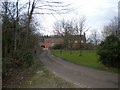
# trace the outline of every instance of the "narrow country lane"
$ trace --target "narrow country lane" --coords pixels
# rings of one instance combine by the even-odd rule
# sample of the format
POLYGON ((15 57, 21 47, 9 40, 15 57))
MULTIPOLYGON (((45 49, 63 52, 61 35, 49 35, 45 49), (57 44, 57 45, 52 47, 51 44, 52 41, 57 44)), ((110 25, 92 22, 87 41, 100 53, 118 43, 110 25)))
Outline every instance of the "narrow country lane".
POLYGON ((43 52, 39 57, 42 62, 45 66, 46 67, 57 75, 70 82, 77 84, 81 87, 99 88, 118 88, 119 85, 118 84, 118 74, 116 74, 112 73, 99 70, 93 69, 86 67, 78 65, 75 64, 61 59, 62 58, 57 57, 53 55, 52 55, 51 51, 47 50, 43 52))

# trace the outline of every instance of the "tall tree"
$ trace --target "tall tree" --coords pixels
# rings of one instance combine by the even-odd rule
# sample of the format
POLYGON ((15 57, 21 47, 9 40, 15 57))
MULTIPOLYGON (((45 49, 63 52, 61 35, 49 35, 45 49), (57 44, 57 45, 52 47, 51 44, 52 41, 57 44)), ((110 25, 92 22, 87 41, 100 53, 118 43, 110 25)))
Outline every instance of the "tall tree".
POLYGON ((72 35, 76 34, 75 33, 75 31, 74 26, 72 21, 68 21, 63 20, 55 22, 54 29, 54 33, 58 35, 63 37, 64 39, 64 47, 69 48, 67 47, 69 46, 71 46, 71 47, 68 47, 70 48, 72 47, 72 43, 73 45, 72 39, 72 35))
POLYGON ((112 34, 114 34, 120 36, 119 33, 120 33, 118 29, 118 17, 114 17, 108 24, 104 26, 103 30, 102 34, 103 33, 104 40, 107 36, 108 36, 112 34))
POLYGON ((86 22, 86 18, 85 17, 81 17, 77 19, 78 21, 76 23, 76 30, 78 34, 79 34, 81 38, 80 43, 80 52, 79 56, 82 56, 82 34, 88 31, 89 29, 87 26, 86 22))
POLYGON ((15 34, 14 47, 14 52, 16 52, 17 46, 17 35, 18 27, 19 17, 19 13, 18 8, 19 0, 17 0, 16 5, 16 25, 15 29, 16 27, 15 34))
POLYGON ((29 0, 28 5, 27 15, 28 19, 27 17, 27 22, 26 31, 27 29, 26 40, 25 45, 27 48, 26 42, 27 44, 27 38, 29 38, 28 34, 29 35, 28 33, 30 32, 29 27, 30 23, 32 19, 32 16, 36 14, 41 14, 39 15, 44 14, 53 14, 51 15, 56 14, 62 14, 67 13, 72 9, 68 9, 68 6, 70 6, 70 4, 64 4, 64 2, 56 1, 48 1, 42 0, 40 1, 36 0, 32 0, 34 1, 29 0))
POLYGON ((18 0, 14 1, 16 2, 3 1, 1 6, 2 10, 1 12, 3 24, 2 25, 2 31, 3 39, 2 37, 3 44, 2 49, 3 47, 3 58, 9 57, 13 58, 18 59, 19 55, 18 51, 19 52, 24 52, 23 49, 25 49, 25 51, 28 51, 32 48, 30 47, 34 47, 35 44, 32 44, 36 42, 33 42, 38 40, 37 36, 35 32, 37 31, 36 28, 33 27, 34 20, 33 19, 35 18, 33 18, 35 14, 61 14, 66 13, 70 10, 66 9, 68 8, 66 7, 70 5, 66 5, 62 2, 39 0, 30 0, 24 4, 20 4, 22 3, 18 0), (35 39, 31 38, 34 37, 35 39), (41 11, 43 10, 44 12, 41 11), (48 12, 45 11, 47 10, 48 12))
POLYGON ((93 29, 91 32, 91 38, 95 46, 96 47, 100 41, 100 35, 96 29, 93 29))

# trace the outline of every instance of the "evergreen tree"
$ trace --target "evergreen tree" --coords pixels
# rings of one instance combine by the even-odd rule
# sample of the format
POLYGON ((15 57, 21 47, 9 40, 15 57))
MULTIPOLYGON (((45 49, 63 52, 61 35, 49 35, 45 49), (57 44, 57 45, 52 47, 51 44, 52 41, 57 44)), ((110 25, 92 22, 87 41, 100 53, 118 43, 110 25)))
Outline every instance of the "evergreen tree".
POLYGON ((119 69, 120 65, 119 67, 120 59, 120 40, 116 35, 112 34, 111 35, 107 37, 104 41, 100 42, 102 43, 100 44, 98 49, 99 61, 106 66, 111 67, 118 67, 119 69))

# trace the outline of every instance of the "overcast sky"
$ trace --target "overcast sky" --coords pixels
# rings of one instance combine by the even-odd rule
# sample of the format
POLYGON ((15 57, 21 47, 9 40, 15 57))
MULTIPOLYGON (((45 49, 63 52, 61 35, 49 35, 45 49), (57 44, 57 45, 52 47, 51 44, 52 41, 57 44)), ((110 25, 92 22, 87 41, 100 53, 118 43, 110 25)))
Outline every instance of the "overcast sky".
MULTIPOLYGON (((68 2, 66 3, 71 3, 72 5, 71 7, 76 9, 71 12, 67 14, 58 15, 54 15, 54 17, 51 15, 45 15, 45 16, 41 18, 41 22, 42 21, 44 22, 42 23, 45 27, 45 30, 41 31, 44 35, 49 35, 53 34, 52 29, 53 31, 53 27, 54 21, 59 20, 63 18, 68 19, 68 20, 72 18, 77 15, 84 16, 86 17, 88 26, 92 27, 90 28, 92 29, 96 29, 100 32, 105 24, 107 24, 114 16, 118 16, 118 1, 120 0, 65 0, 67 1, 63 0, 62 1, 68 2)), ((39 15, 38 18, 40 18, 39 15)))
MULTIPOLYGON (((44 27, 44 29, 43 30, 39 29, 40 33, 42 33, 44 35, 53 35, 53 26, 55 21, 59 20, 64 18, 65 19, 69 20, 77 16, 75 15, 84 16, 86 17, 86 21, 88 26, 92 28, 89 29, 93 30, 91 29, 97 29, 100 33, 101 31, 102 30, 104 25, 106 25, 109 21, 110 23, 110 20, 116 16, 118 16, 118 3, 120 0, 46 0, 49 1, 62 1, 66 3, 70 3, 72 8, 74 9, 74 10, 67 14, 55 15, 57 14, 53 15, 37 15, 36 17, 38 22, 42 24, 44 27)), ((24 2, 29 0, 22 0, 24 2)), ((89 31, 86 33, 88 34, 91 32, 89 31)))

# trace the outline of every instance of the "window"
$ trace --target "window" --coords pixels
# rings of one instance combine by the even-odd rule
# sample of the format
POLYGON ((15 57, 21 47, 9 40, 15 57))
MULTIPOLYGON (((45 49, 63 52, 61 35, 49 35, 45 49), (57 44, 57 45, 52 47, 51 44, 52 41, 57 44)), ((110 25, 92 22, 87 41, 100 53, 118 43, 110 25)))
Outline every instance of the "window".
POLYGON ((83 43, 83 40, 81 40, 81 43, 83 43))
POLYGON ((76 41, 75 39, 75 43, 78 43, 77 39, 76 41))

